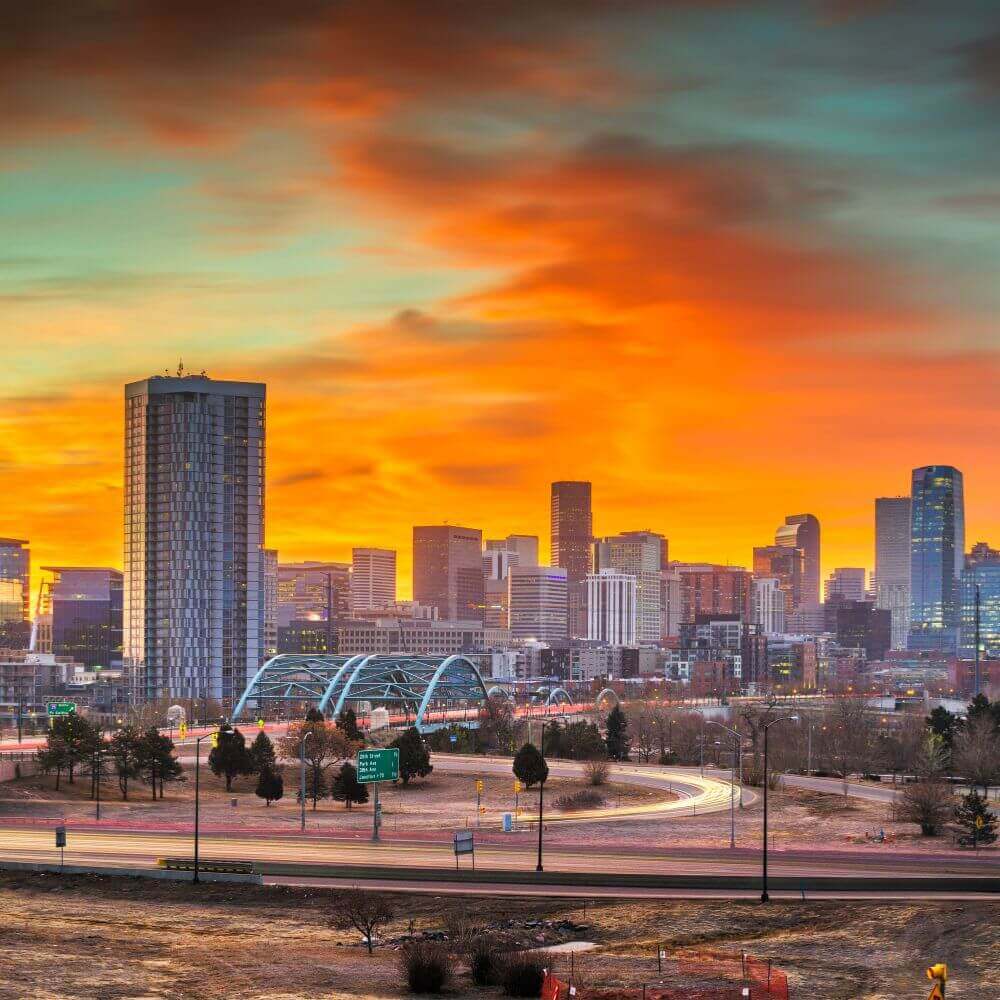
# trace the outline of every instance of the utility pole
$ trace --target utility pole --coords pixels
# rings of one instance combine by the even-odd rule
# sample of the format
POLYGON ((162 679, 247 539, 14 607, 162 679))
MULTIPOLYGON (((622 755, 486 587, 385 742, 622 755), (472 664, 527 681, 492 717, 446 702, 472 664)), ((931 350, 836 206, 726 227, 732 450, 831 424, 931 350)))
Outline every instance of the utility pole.
POLYGON ((326 635, 326 652, 328 656, 333 653, 332 633, 333 605, 333 596, 332 573, 326 573, 326 612, 327 616, 326 635))
POLYGON ((975 650, 974 679, 974 696, 978 696, 981 692, 980 644, 980 586, 977 582, 975 586, 974 639, 975 650))

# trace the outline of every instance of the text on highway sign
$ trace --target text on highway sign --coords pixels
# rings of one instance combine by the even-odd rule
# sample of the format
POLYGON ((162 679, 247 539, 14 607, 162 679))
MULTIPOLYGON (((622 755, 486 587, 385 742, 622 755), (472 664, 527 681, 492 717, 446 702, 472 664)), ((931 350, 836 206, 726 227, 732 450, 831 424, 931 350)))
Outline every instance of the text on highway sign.
POLYGON ((70 702, 55 702, 47 704, 47 714, 50 716, 64 716, 72 714, 76 712, 77 707, 76 703, 70 702))
POLYGON ((399 776, 399 751, 397 747, 377 749, 364 749, 358 751, 357 764, 357 780, 361 783, 371 783, 397 780, 399 776))

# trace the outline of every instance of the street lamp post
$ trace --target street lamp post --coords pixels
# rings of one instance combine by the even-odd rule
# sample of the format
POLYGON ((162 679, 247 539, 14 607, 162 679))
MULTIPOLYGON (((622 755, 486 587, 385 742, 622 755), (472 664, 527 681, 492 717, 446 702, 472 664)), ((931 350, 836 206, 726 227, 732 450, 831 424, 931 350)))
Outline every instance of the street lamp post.
POLYGON ((302 736, 300 743, 300 808, 301 812, 300 831, 305 832, 306 815, 305 772, 305 759, 304 754, 305 744, 308 739, 314 735, 311 729, 302 736))
MULTIPOLYGON (((743 809, 742 792, 742 762, 741 743, 742 739, 738 731, 723 724, 712 720, 706 720, 709 725, 714 725, 722 729, 733 737, 733 760, 731 772, 731 781, 736 778, 737 760, 739 761, 739 800, 740 808, 743 809)), ((731 788, 730 800, 731 808, 731 849, 735 848, 735 802, 736 798, 735 789, 731 788)))
MULTIPOLYGON (((101 757, 102 749, 99 747, 95 749, 94 758, 96 791, 95 808, 95 817, 96 821, 100 821, 101 815, 101 782, 102 772, 101 757)), ((99 737, 103 742, 103 736, 99 737)))
POLYGON ((196 746, 195 801, 194 844, 194 864, 193 883, 198 884, 200 880, 199 873, 199 835, 200 813, 200 744, 203 739, 215 737, 215 733, 201 735, 195 738, 196 746))
POLYGON ((773 720, 763 726, 764 739, 763 754, 763 835, 762 868, 762 888, 761 899, 762 903, 769 901, 768 886, 768 845, 767 841, 768 831, 768 732, 771 726, 784 721, 798 721, 798 716, 794 715, 773 720))
MULTIPOLYGON (((543 858, 542 854, 543 832, 543 813, 544 779, 539 784, 539 809, 538 832, 538 846, 536 872, 543 872, 543 858)), ((544 760, 544 741, 545 729, 551 720, 549 717, 543 720, 541 727, 540 752, 544 760)), ((562 718, 565 723, 566 719, 565 714, 561 713, 555 719, 562 718)))

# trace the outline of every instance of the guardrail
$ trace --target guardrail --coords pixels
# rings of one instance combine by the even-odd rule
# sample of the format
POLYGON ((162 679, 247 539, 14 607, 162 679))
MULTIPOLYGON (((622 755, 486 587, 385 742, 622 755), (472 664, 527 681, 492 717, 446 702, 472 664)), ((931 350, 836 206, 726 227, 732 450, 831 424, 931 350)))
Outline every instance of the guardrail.
MULTIPOLYGON (((227 874, 255 875, 253 862, 241 860, 199 859, 198 865, 199 871, 227 874)), ((158 858, 157 868, 176 871, 193 871, 195 866, 194 858, 158 858)))

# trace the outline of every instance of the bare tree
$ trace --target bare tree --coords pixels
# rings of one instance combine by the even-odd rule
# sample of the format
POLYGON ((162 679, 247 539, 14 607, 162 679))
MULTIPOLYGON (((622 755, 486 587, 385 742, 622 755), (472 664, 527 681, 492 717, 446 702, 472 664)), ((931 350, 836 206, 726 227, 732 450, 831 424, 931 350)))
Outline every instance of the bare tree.
POLYGON ((989 787, 1000 778, 1000 740, 991 717, 981 715, 972 719, 955 738, 952 756, 952 761, 955 771, 967 779, 972 786, 981 786, 987 799, 989 787))
POLYGON ((362 890, 357 887, 337 893, 333 898, 331 906, 331 926, 341 930, 356 929, 364 936, 370 956, 373 952, 373 943, 379 929, 387 924, 393 919, 394 913, 389 903, 383 895, 362 890))
POLYGON ((629 722, 629 728, 631 736, 631 749, 642 763, 648 763, 657 751, 658 741, 658 730, 652 707, 645 703, 641 703, 637 710, 633 710, 629 722))
POLYGON ((876 745, 873 721, 861 699, 838 699, 825 717, 828 751, 835 768, 843 776, 843 793, 847 797, 849 777, 852 773, 868 771, 874 758, 876 745))
POLYGON ((950 788, 944 780, 944 772, 947 765, 948 756, 941 737, 932 733, 927 735, 917 755, 916 768, 918 779, 915 783, 905 785, 896 813, 897 818, 905 822, 918 823, 924 836, 937 836, 947 821, 951 818, 954 808, 954 798, 950 788))
POLYGON ((317 720, 299 723, 291 726, 279 744, 279 756, 285 759, 295 761, 303 754, 308 772, 309 787, 312 791, 313 807, 315 811, 320 793, 325 786, 325 773, 331 766, 352 757, 361 744, 348 738, 342 729, 328 722, 317 720), (302 740, 307 733, 311 734, 302 745, 302 740))

